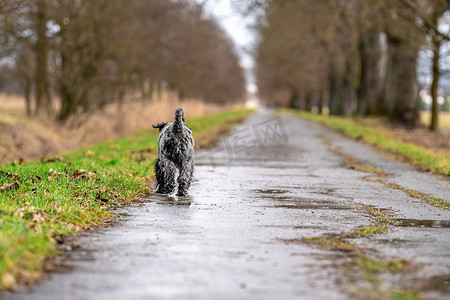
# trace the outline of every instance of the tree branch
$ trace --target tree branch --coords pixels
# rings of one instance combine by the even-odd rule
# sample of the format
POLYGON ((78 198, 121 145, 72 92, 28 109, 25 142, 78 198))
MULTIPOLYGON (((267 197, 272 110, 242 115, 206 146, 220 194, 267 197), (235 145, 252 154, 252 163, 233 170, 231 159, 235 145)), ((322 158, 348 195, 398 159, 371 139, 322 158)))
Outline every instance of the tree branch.
MULTIPOLYGON (((436 24, 428 18, 422 15, 422 10, 414 1, 408 0, 399 0, 400 3, 407 8, 417 17, 421 19, 424 27, 429 30, 434 30, 435 34, 439 36, 443 39, 447 41, 450 41, 450 35, 445 33, 441 32, 438 27, 438 24, 436 24)), ((446 0, 447 5, 447 9, 443 11, 450 10, 450 0, 446 0)))

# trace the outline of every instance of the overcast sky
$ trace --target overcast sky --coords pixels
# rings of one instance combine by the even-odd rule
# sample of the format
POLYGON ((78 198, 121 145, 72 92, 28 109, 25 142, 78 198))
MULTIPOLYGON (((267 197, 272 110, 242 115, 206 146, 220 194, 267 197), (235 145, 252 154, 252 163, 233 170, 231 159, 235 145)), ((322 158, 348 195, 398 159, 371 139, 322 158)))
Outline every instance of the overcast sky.
POLYGON ((237 12, 231 2, 234 0, 209 0, 203 1, 205 4, 205 10, 207 14, 215 17, 233 40, 236 46, 241 59, 241 65, 248 67, 253 65, 253 59, 249 53, 254 42, 254 35, 249 27, 252 22, 252 18, 250 17, 245 18, 237 12))

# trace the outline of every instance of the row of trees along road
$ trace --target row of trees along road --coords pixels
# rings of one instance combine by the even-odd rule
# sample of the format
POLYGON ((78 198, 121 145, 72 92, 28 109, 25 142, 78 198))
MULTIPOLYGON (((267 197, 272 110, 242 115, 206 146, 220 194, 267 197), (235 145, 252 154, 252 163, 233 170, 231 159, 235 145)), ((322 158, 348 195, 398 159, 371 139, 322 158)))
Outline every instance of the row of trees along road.
POLYGON ((27 111, 29 115, 43 112, 56 113, 59 121, 64 122, 72 115, 79 112, 89 112, 114 101, 123 101, 125 94, 138 92, 145 98, 151 97, 154 86, 163 83, 183 97, 200 98, 208 102, 223 103, 242 99, 245 93, 244 76, 231 41, 215 21, 205 17, 201 6, 193 1, 159 0, 146 1, 138 0, 0 0, 0 54, 3 62, 2 67, 13 74, 20 83, 27 100, 27 111), (61 99, 61 104, 58 112, 52 112, 52 93, 61 99))
POLYGON ((265 99, 272 99, 279 105, 289 106, 309 110, 314 104, 321 109, 324 105, 328 106, 331 114, 340 115, 358 114, 363 115, 386 115, 393 119, 414 127, 418 121, 419 100, 416 69, 419 51, 427 46, 433 57, 431 93, 433 100, 433 118, 431 129, 437 129, 438 108, 437 91, 439 77, 443 71, 439 64, 443 45, 450 40, 449 30, 450 26, 444 27, 445 33, 438 25, 440 20, 449 14, 449 0, 391 0, 387 1, 371 0, 362 1, 358 0, 294 0, 290 1, 278 0, 260 1, 254 0, 249 7, 262 7, 264 15, 257 27, 261 38, 256 48, 257 78, 260 94, 265 99))

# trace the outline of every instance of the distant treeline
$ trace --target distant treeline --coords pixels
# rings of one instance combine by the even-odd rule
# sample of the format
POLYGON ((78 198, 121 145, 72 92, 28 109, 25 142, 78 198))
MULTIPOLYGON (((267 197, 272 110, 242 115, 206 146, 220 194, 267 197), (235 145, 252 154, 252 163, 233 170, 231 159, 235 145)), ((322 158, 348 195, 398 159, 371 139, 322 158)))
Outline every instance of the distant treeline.
POLYGON ((442 45, 450 40, 449 26, 438 27, 439 21, 446 16, 448 21, 449 0, 343 0, 294 0, 290 1, 278 0, 252 0, 249 8, 261 7, 265 14, 258 26, 260 40, 256 50, 257 70, 257 80, 261 96, 268 101, 274 101, 276 104, 310 110, 312 106, 329 108, 331 114, 340 115, 358 114, 363 115, 387 115, 392 119, 414 126, 418 120, 419 101, 416 68, 419 50, 426 46, 432 57, 432 73, 431 93, 433 100, 433 130, 437 127, 438 98, 437 91, 439 77, 443 71, 439 64, 442 53, 442 45))
POLYGON ((139 93, 143 98, 150 98, 154 89, 163 86, 178 92, 180 97, 200 98, 207 102, 224 103, 241 99, 245 93, 244 75, 231 41, 215 21, 205 17, 201 6, 193 1, 159 0, 144 1, 140 0, 2 0, 0 4, 0 54, 3 72, 8 72, 18 82, 27 100, 27 114, 35 114, 44 111, 56 114, 59 121, 64 121, 74 113, 91 111, 114 101, 123 101, 126 95, 139 93), (62 101, 56 113, 51 101, 53 94, 62 101))

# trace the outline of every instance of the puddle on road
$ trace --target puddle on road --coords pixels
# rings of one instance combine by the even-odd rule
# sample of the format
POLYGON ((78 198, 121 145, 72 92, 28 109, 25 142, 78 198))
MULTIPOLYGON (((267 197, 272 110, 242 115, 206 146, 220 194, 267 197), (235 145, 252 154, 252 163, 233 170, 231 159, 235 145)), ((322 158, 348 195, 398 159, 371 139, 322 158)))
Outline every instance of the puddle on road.
POLYGON ((329 188, 330 189, 326 189, 319 191, 311 191, 310 193, 314 194, 323 195, 332 195, 336 190, 337 189, 333 189, 329 188))
POLYGON ((289 193, 289 191, 288 190, 274 189, 258 189, 260 190, 255 190, 253 191, 259 194, 266 194, 275 195, 289 193))
POLYGON ((278 208, 299 209, 304 209, 325 210, 350 210, 353 208, 352 207, 341 205, 337 205, 335 204, 331 205, 318 202, 313 204, 314 203, 305 203, 299 202, 297 203, 285 204, 275 205, 274 207, 278 208))
POLYGON ((281 225, 266 225, 263 227, 270 228, 274 228, 291 229, 324 229, 324 226, 322 225, 299 225, 295 226, 281 225))
POLYGON ((424 280, 422 284, 422 289, 424 289, 434 291, 438 291, 442 293, 446 294, 450 293, 450 274, 444 274, 442 275, 434 276, 430 278, 424 280))
POLYGON ((429 220, 407 219, 395 219, 395 225, 399 227, 406 227, 427 228, 450 228, 450 221, 446 220, 429 220))
POLYGON ((280 194, 289 193, 293 191, 291 190, 302 190, 309 193, 314 194, 327 195, 332 194, 336 192, 336 188, 326 188, 322 189, 312 188, 301 186, 283 186, 277 189, 260 189, 254 190, 255 193, 262 194, 280 194), (287 188, 290 190, 283 189, 281 188, 287 188))
MULTIPOLYGON (((282 189, 260 189, 258 190, 254 190, 254 192, 265 198, 277 201, 272 207, 279 208, 313 210, 350 210, 354 208, 336 201, 325 200, 321 200, 313 198, 302 198, 294 196, 290 196, 291 191, 282 189)), ((320 193, 326 194, 334 192, 334 189, 326 189, 320 193)))

